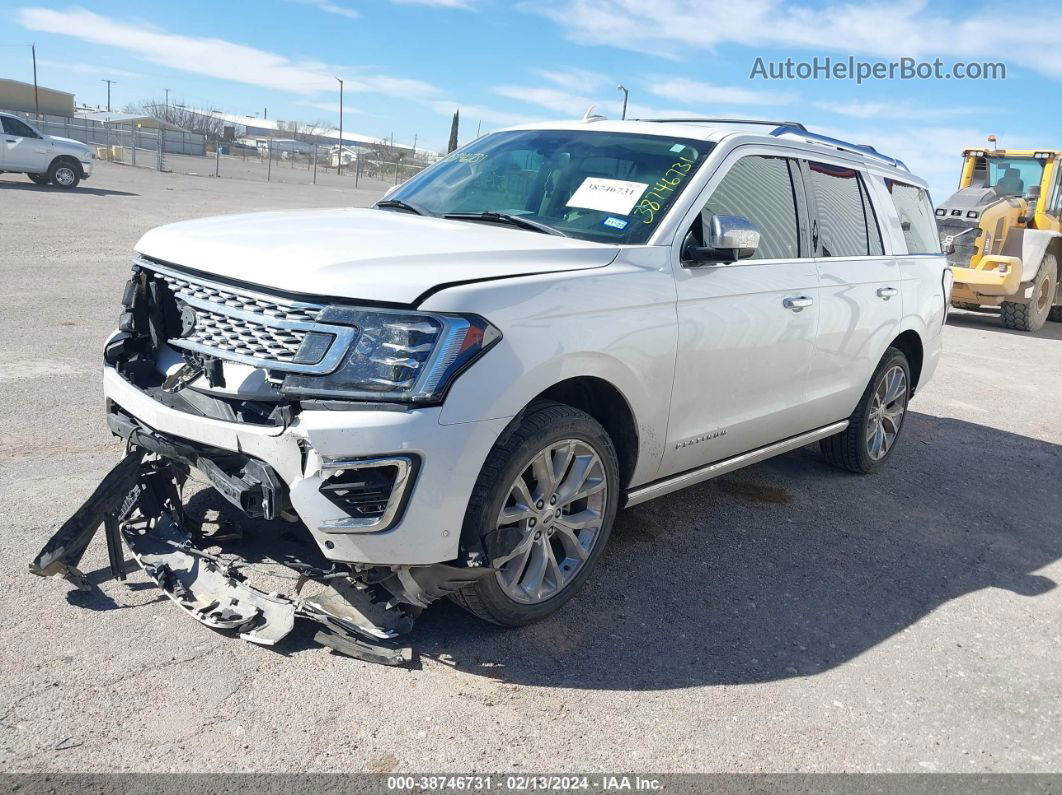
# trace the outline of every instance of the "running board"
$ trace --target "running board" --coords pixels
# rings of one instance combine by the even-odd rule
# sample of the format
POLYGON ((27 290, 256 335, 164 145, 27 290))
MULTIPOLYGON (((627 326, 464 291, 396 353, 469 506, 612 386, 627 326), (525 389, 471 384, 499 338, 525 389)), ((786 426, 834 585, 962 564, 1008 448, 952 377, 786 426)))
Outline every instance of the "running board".
POLYGON ((844 431, 849 425, 848 419, 726 459, 695 469, 684 472, 628 491, 627 496, 626 507, 633 506, 728 473, 748 465, 756 463, 793 450, 844 431))

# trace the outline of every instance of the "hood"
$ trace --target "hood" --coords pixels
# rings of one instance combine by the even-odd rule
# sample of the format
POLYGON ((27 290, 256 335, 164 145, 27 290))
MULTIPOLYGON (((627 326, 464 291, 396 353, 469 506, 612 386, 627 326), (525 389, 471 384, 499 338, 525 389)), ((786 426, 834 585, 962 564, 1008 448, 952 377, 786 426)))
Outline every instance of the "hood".
POLYGON ((139 253, 164 262, 280 290, 302 294, 408 304, 426 291, 443 284, 603 267, 616 258, 618 247, 484 223, 418 216, 400 211, 340 208, 319 210, 278 211, 224 216, 177 223, 154 229, 142 237, 135 248, 139 253))
POLYGON ((89 146, 82 142, 73 139, 57 136, 48 135, 48 140, 65 148, 69 148, 87 151, 91 151, 89 146))

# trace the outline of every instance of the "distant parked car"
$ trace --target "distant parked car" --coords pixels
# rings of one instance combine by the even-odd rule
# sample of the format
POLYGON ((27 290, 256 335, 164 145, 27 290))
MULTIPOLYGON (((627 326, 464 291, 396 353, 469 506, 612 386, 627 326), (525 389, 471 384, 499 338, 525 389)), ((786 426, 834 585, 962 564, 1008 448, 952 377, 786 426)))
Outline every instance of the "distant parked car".
POLYGON ((93 156, 90 147, 85 144, 71 139, 43 134, 27 121, 10 114, 0 113, 0 127, 3 134, 0 140, 0 172, 25 173, 37 185, 53 184, 58 187, 68 189, 76 187, 80 181, 91 177, 93 156))

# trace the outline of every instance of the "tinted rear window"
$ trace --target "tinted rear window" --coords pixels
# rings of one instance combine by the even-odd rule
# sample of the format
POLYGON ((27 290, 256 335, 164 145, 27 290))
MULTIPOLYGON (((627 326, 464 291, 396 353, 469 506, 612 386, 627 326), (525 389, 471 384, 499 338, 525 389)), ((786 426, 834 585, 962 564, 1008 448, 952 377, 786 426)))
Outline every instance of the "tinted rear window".
POLYGON ((909 254, 939 254, 941 250, 931 202, 928 193, 925 189, 886 178, 885 182, 900 220, 904 237, 906 241, 909 254))

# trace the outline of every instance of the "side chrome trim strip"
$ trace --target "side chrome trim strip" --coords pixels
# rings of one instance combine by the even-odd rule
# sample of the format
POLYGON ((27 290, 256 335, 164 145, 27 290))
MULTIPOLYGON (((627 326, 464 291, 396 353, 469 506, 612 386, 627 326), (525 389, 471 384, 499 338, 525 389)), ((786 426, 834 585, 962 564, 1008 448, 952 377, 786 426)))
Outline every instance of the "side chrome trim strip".
POLYGON ((633 506, 728 473, 743 467, 793 450, 845 430, 849 424, 848 419, 726 459, 692 470, 687 471, 628 491, 626 506, 633 506))

